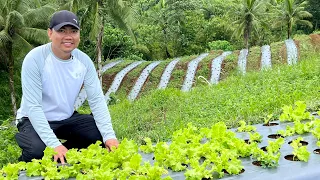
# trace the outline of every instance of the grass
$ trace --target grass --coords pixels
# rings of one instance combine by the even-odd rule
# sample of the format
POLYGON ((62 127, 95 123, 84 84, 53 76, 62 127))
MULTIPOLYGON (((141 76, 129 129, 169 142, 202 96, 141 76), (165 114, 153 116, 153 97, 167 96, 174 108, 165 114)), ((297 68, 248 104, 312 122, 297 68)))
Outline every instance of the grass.
POLYGON ((147 96, 132 103, 125 101, 110 107, 110 111, 117 136, 121 139, 125 137, 141 142, 144 137, 151 137, 154 141, 163 140, 167 140, 171 136, 173 131, 185 127, 188 122, 193 122, 196 126, 205 127, 209 127, 218 121, 223 121, 230 127, 236 126, 238 121, 244 120, 250 123, 262 123, 262 118, 271 113, 279 114, 282 106, 287 105, 292 105, 295 101, 302 100, 307 102, 309 106, 315 107, 319 105, 320 97, 318 97, 320 74, 318 70, 320 67, 319 53, 309 57, 295 66, 275 66, 273 70, 258 72, 251 72, 244 76, 233 76, 215 86, 199 87, 194 88, 193 91, 186 93, 177 89, 155 90, 147 96))
POLYGON ((253 47, 251 47, 249 51, 249 53, 247 57, 247 68, 246 70, 247 72, 260 70, 261 58, 261 47, 257 46, 253 47))

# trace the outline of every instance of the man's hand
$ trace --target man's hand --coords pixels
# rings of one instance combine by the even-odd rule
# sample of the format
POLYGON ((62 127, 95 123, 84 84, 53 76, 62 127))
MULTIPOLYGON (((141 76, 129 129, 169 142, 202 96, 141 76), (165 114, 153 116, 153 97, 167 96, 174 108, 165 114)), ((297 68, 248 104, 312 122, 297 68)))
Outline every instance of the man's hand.
POLYGON ((106 141, 105 144, 106 148, 110 149, 108 150, 111 151, 112 151, 112 147, 118 148, 119 143, 117 139, 110 139, 106 141))
POLYGON ((61 145, 59 146, 58 146, 55 148, 54 149, 55 153, 56 151, 57 153, 58 154, 54 155, 54 160, 56 163, 59 158, 61 163, 61 164, 65 164, 65 160, 66 154, 68 150, 65 146, 61 145))

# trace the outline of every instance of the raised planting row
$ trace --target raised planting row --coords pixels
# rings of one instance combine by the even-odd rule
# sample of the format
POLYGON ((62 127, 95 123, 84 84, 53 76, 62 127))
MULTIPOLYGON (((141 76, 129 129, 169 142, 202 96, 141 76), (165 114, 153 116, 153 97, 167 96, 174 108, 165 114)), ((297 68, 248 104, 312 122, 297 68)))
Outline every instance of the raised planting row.
MULTIPOLYGON (((199 62, 207 56, 208 56, 208 53, 204 53, 193 59, 188 61, 188 65, 184 76, 183 84, 181 84, 181 91, 190 91, 195 81, 195 77, 198 67, 199 62)), ((132 101, 136 99, 139 95, 139 94, 143 89, 144 84, 148 81, 148 77, 150 76, 152 71, 162 62, 158 61, 153 64, 144 68, 139 77, 134 84, 131 89, 128 93, 128 99, 132 101)), ((217 84, 220 80, 223 63, 224 59, 233 52, 227 51, 214 58, 210 62, 210 77, 206 82, 213 84, 217 84)), ((110 93, 116 93, 120 86, 123 80, 128 73, 141 64, 142 64, 143 61, 134 62, 119 72, 114 78, 111 85, 106 92, 105 95, 106 100, 109 100, 110 93)), ((172 73, 176 67, 175 67, 180 60, 180 57, 171 61, 165 68, 162 73, 161 79, 159 81, 157 88, 162 89, 166 88, 171 78, 172 73)), ((295 42, 291 39, 285 41, 286 52, 287 60, 287 64, 296 64, 298 60, 298 49, 295 42)), ((271 68, 271 55, 272 57, 270 46, 266 45, 261 48, 260 65, 260 69, 264 69, 271 68)), ((242 49, 238 55, 237 60, 237 68, 241 74, 245 74, 247 70, 248 62, 247 58, 251 53, 246 49, 242 49)), ((75 105, 75 109, 78 109, 82 105, 86 98, 85 90, 82 90, 77 99, 75 105)), ((103 71, 104 72, 113 67, 122 61, 115 61, 117 62, 112 62, 104 66, 103 71)))
POLYGON ((265 124, 248 125, 243 121, 239 121, 240 127, 229 130, 223 122, 217 123, 210 128, 198 128, 190 124, 185 128, 174 132, 170 142, 159 142, 153 145, 149 138, 145 138, 145 144, 139 147, 134 141, 122 140, 120 146, 112 152, 108 152, 106 148, 102 148, 99 142, 86 149, 77 150, 73 149, 68 151, 67 156, 68 165, 58 166, 52 160, 53 150, 48 147, 45 151, 45 157, 41 160, 34 160, 30 163, 9 164, 0 171, 0 179, 31 179, 26 176, 37 176, 33 178, 60 179, 67 178, 86 179, 183 179, 213 179, 217 178, 230 179, 319 179, 320 173, 317 168, 320 161, 319 151, 320 127, 320 121, 319 116, 314 116, 307 112, 305 102, 296 102, 295 106, 285 106, 280 117, 280 121, 270 122, 272 116, 266 117, 265 124), (283 133, 288 127, 294 128, 294 132, 289 135, 283 133))

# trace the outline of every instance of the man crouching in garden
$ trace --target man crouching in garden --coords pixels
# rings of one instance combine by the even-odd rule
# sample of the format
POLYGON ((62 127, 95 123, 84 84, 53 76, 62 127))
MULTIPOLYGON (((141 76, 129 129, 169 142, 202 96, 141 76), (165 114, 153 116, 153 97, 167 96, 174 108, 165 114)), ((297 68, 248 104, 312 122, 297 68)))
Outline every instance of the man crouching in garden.
POLYGON ((59 160, 64 164, 66 153, 70 148, 85 148, 99 140, 103 142, 107 148, 118 147, 118 143, 112 126, 111 119, 98 77, 93 63, 89 56, 77 48, 80 41, 80 28, 79 21, 76 15, 71 12, 63 10, 55 13, 51 19, 48 31, 48 35, 51 42, 33 49, 26 56, 23 62, 21 77, 23 94, 20 108, 17 113, 18 127, 19 132, 15 136, 18 144, 22 150, 22 154, 19 158, 19 161, 29 162, 33 159, 41 159, 44 155, 43 151, 47 146, 53 148, 57 154, 53 157, 55 161, 59 160), (77 113, 74 109, 74 104, 83 84, 87 94, 88 100, 93 116, 81 114, 77 113), (68 140, 62 144, 58 139, 63 139, 68 140))

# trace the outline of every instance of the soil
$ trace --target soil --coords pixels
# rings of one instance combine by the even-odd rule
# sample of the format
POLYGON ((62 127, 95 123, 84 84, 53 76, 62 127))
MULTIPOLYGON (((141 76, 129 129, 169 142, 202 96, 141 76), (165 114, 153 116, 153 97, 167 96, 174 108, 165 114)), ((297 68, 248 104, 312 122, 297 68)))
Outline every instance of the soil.
POLYGON ((290 154, 292 155, 287 155, 284 157, 286 160, 295 161, 301 161, 299 159, 295 157, 294 159, 294 155, 290 154))
POLYGON ((316 149, 312 152, 314 152, 314 154, 320 154, 320 149, 316 149))
MULTIPOLYGON (((181 165, 186 167, 187 169, 188 165, 189 164, 186 164, 182 163, 181 165)), ((172 170, 169 166, 168 169, 172 170)))
MULTIPOLYGON (((250 144, 250 140, 248 139, 243 140, 246 142, 244 143, 250 144)), ((259 143, 259 142, 255 140, 254 142, 259 143)))
POLYGON ((253 161, 252 163, 253 165, 261 167, 262 165, 261 166, 261 161, 253 161))
POLYGON ((278 123, 270 123, 270 122, 267 124, 263 124, 263 126, 276 126, 280 124, 278 123))
MULTIPOLYGON (((225 169, 221 170, 226 174, 228 174, 229 176, 229 174, 225 169)), ((243 169, 238 173, 240 174, 246 171, 244 170, 246 169, 243 169)))
POLYGON ((279 134, 271 134, 267 136, 269 137, 268 138, 275 139, 282 138, 280 137, 285 138, 279 134))
MULTIPOLYGON (((301 141, 299 142, 303 145, 301 146, 307 146, 308 144, 309 143, 305 141, 301 141)), ((289 142, 287 143, 290 144, 293 142, 291 141, 289 142)))
POLYGON ((313 45, 316 50, 320 50, 320 34, 311 34, 310 36, 312 45, 313 45))

